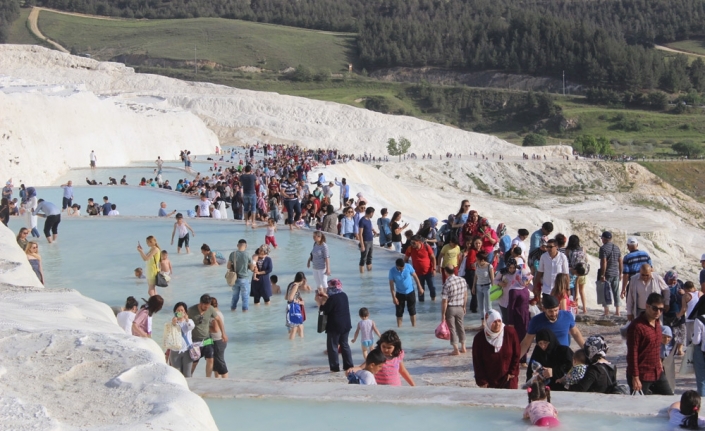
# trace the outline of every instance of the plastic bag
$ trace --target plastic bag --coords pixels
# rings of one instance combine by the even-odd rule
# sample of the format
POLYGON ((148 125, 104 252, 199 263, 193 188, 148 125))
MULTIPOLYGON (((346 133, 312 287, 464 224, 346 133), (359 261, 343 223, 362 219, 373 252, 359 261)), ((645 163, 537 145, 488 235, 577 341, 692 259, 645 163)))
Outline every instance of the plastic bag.
POLYGON ((691 343, 687 348, 684 356, 682 360, 681 365, 679 372, 680 375, 685 375, 694 374, 693 356, 694 356, 696 345, 691 343))
POLYGON ((435 336, 440 339, 445 340, 450 340, 450 331, 448 327, 447 323, 444 319, 438 326, 435 330, 435 336))
POLYGON ((540 310, 536 304, 533 304, 529 306, 530 317, 532 318, 537 315, 541 313, 540 310))
POLYGON ((167 322, 164 327, 163 340, 163 347, 168 350, 180 351, 182 347, 181 329, 178 325, 174 325, 170 322, 167 322))
POLYGON ((463 277, 465 276, 466 270, 466 260, 467 259, 463 258, 458 271, 458 276, 463 277))

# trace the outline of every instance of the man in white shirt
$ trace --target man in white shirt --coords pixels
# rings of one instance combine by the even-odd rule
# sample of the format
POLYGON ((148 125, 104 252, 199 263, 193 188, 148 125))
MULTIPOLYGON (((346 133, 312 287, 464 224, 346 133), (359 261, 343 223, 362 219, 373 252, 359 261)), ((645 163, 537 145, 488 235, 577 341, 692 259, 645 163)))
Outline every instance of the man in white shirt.
POLYGON ((125 305, 124 310, 117 314, 117 321, 119 325, 128 335, 132 335, 132 325, 134 321, 136 314, 138 310, 138 303, 136 299, 132 296, 128 297, 125 305))
POLYGON ((221 214, 219 210, 214 207, 216 206, 212 205, 209 208, 211 214, 213 219, 219 219, 221 218, 221 214))
POLYGON ((556 276, 561 273, 569 274, 569 266, 567 257, 558 251, 557 241, 551 238, 546 246, 546 251, 541 257, 534 282, 534 293, 537 298, 539 293, 545 295, 550 295, 553 288, 556 276))
POLYGON ((518 236, 512 240, 511 246, 510 250, 517 247, 521 247, 522 253, 521 257, 526 263, 528 260, 528 250, 529 248, 525 242, 525 241, 529 236, 529 231, 526 229, 518 229, 518 236))
POLYGON ((201 193, 199 204, 198 203, 199 209, 199 217, 210 217, 210 213, 209 209, 212 203, 208 200, 205 194, 206 193, 201 193))

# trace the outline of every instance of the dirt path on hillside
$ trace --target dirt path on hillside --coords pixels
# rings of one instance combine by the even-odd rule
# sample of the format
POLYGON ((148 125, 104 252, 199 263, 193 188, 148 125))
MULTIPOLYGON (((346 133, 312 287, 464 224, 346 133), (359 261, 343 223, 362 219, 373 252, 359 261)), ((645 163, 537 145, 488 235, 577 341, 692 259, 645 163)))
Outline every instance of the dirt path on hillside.
POLYGON ((43 35, 38 27, 38 19, 39 13, 42 8, 33 7, 28 17, 29 28, 33 35, 43 41, 48 43, 60 51, 65 53, 69 53, 69 51, 59 44, 43 35))
POLYGON ((669 52, 682 54, 690 56, 694 56, 698 57, 705 58, 705 55, 695 53, 691 52, 674 49, 666 46, 660 45, 655 45, 656 49, 669 52))
POLYGON ((64 11, 41 7, 34 7, 33 10, 36 9, 40 11, 42 10, 59 14, 81 17, 95 19, 115 21, 147 21, 147 18, 139 19, 130 19, 124 18, 95 15, 86 14, 71 12, 64 11))

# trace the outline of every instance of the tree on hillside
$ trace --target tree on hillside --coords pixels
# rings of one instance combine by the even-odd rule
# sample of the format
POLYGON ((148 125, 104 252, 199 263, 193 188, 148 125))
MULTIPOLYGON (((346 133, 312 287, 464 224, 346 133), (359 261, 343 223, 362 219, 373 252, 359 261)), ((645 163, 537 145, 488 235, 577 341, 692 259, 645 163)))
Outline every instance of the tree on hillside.
POLYGON ((535 133, 528 133, 524 138, 522 144, 524 146, 542 146, 546 145, 546 139, 543 135, 535 133))
POLYGON ((598 154, 605 155, 609 155, 613 154, 611 143, 607 138, 601 136, 596 138, 591 135, 581 135, 576 137, 573 143, 573 148, 580 153, 587 155, 593 155, 598 154))
POLYGON ((407 153, 412 143, 405 137, 401 137, 398 142, 393 138, 389 138, 387 148, 388 154, 392 156, 399 156, 399 161, 401 161, 401 156, 407 153))
POLYGON ((702 144, 689 140, 687 141, 683 141, 672 145, 672 149, 678 154, 690 158, 695 158, 704 153, 705 149, 702 144))

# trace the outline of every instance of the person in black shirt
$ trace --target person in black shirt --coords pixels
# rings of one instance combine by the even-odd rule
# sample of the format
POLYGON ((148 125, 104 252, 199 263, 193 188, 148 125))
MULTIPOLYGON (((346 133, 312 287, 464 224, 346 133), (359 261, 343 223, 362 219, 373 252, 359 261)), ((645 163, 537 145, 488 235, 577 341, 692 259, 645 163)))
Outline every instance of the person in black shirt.
POLYGON ((350 316, 350 311, 348 297, 342 290, 342 283, 337 279, 332 279, 328 281, 328 287, 326 291, 322 287, 317 291, 315 300, 319 304, 320 310, 324 312, 327 317, 327 321, 325 329, 327 336, 327 351, 329 362, 330 370, 334 372, 340 371, 338 348, 339 345, 343 360, 343 369, 347 370, 354 367, 351 350, 348 343, 349 333, 352 327, 350 316))

